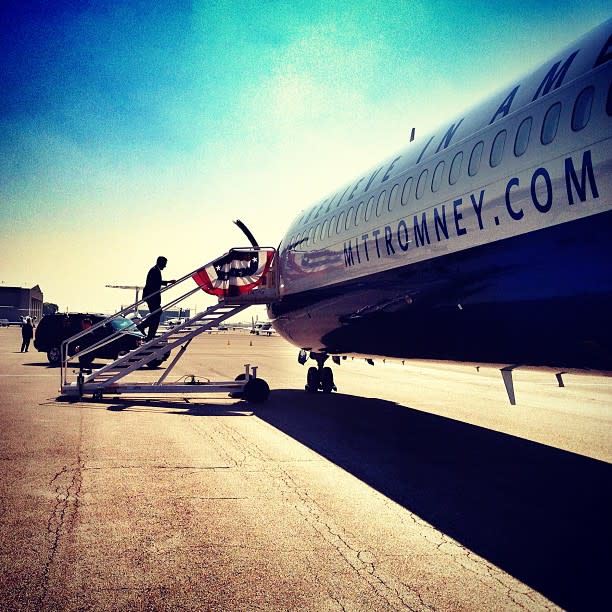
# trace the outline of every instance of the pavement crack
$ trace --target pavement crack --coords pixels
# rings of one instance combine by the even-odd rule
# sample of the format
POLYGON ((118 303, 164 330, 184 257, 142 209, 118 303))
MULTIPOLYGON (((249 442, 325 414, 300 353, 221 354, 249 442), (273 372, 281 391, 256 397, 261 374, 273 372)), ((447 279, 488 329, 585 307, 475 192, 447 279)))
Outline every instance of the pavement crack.
POLYGON ((122 470, 146 470, 148 471, 152 469, 165 470, 187 471, 194 472, 210 470, 212 471, 221 470, 228 470, 235 469, 235 466, 231 465, 196 466, 192 465, 157 465, 121 464, 123 465, 107 466, 96 466, 84 467, 83 469, 87 471, 99 471, 122 470))
POLYGON ((283 484, 287 494, 297 495, 298 501, 293 503, 294 507, 326 542, 335 549, 345 562, 368 587, 384 604, 388 608, 395 610, 431 610, 423 602, 421 596, 413 589, 407 589, 407 593, 401 593, 397 587, 390 586, 385 579, 377 570, 375 556, 370 551, 358 549, 353 543, 359 538, 336 526, 316 501, 294 479, 283 467, 277 467, 277 477, 283 484), (416 600, 412 604, 411 599, 416 600))
POLYGON ((41 583, 41 592, 38 599, 38 609, 42 608, 48 596, 51 571, 57 556, 61 542, 73 531, 76 524, 80 502, 80 496, 82 485, 82 475, 84 467, 84 463, 81 457, 82 435, 82 417, 81 415, 78 441, 76 462, 71 466, 63 466, 50 481, 50 485, 55 487, 55 497, 52 508, 47 521, 46 531, 50 542, 48 555, 43 568, 41 583))

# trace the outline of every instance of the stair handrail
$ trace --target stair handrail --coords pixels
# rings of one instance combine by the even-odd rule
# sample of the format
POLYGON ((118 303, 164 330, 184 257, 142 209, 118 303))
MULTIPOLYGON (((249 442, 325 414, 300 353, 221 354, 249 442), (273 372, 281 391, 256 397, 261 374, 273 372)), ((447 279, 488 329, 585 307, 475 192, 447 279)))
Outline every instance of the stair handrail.
MULTIPOLYGON (((107 317, 65 340, 61 343, 61 378, 62 384, 66 384, 67 380, 67 365, 69 356, 69 346, 73 345, 78 340, 86 336, 115 319, 133 310, 133 308, 147 300, 140 300, 132 305, 107 317)), ((123 331, 137 326, 134 322, 131 327, 126 328, 123 330, 116 330, 111 334, 103 338, 79 352, 75 356, 82 357, 114 341, 123 331)), ((199 286, 167 303, 150 313, 151 315, 173 306, 201 290, 199 286)), ((181 279, 157 292, 152 293, 148 295, 149 298, 168 289, 186 280, 188 276, 181 279)))
MULTIPOLYGON (((208 308, 190 319, 190 323, 184 324, 178 331, 189 332, 178 340, 169 340, 176 332, 178 328, 174 328, 165 332, 151 341, 152 343, 167 342, 167 344, 160 347, 164 352, 170 351, 177 346, 184 343, 209 328, 211 324, 215 324, 233 315, 233 311, 245 309, 246 306, 229 307, 225 306, 217 305, 208 308), (203 321, 206 317, 212 315, 219 307, 231 310, 218 316, 214 319, 210 320, 208 325, 201 326, 199 330, 193 328, 199 321, 203 321)), ((128 363, 131 357, 142 353, 147 347, 147 345, 142 345, 126 354, 114 361, 93 372, 84 379, 84 382, 89 382, 100 374, 113 370, 115 366, 128 363)), ((142 358, 106 381, 106 383, 113 383, 115 380, 128 374, 155 358, 154 353, 142 358)))
MULTIPOLYGON (((147 302, 152 297, 159 294, 160 295, 171 288, 174 288, 185 281, 204 268, 209 266, 219 259, 226 256, 232 251, 257 251, 268 250, 277 251, 272 247, 236 247, 231 249, 223 255, 212 260, 204 264, 187 274, 181 277, 172 284, 168 284, 157 291, 151 293, 123 309, 113 314, 70 337, 63 341, 61 345, 60 356, 60 381, 62 386, 67 383, 68 356, 68 346, 77 340, 93 332, 116 318, 124 315, 135 310, 137 306, 147 302)), ((120 335, 121 331, 118 330, 108 338, 106 338, 78 353, 79 356, 83 356, 109 343, 120 335)), ((148 315, 161 311, 177 304, 181 301, 203 289, 197 285, 195 288, 168 303, 148 315)))
MULTIPOLYGON (((110 343, 116 338, 120 336, 123 332, 137 326, 132 320, 132 325, 128 327, 115 331, 112 335, 106 336, 95 343, 81 350, 72 356, 82 357, 110 343)), ((197 287, 149 313, 150 315, 155 314, 176 305, 177 304, 200 290, 200 287, 197 287)), ((66 348, 81 337, 87 334, 94 325, 65 340, 62 344, 66 343, 66 348)), ((119 315, 116 313, 104 321, 99 322, 102 326, 106 321, 110 321, 119 315)))

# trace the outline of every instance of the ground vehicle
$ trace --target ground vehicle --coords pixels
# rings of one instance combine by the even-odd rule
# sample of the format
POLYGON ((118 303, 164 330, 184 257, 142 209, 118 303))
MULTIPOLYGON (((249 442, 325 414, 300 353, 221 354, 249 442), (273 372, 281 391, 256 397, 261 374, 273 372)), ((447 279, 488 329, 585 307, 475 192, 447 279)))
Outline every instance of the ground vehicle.
POLYGON ((175 326, 180 325, 186 321, 188 320, 186 318, 182 318, 178 317, 180 318, 174 318, 168 319, 163 323, 166 325, 170 327, 174 327, 175 326))
MULTIPOLYGON (((105 319, 104 315, 87 313, 56 313, 43 316, 35 331, 34 346, 38 351, 46 352, 49 362, 53 365, 59 365, 61 358, 61 345, 64 340, 105 319)), ((87 342, 88 346, 116 332, 121 332, 113 341, 99 348, 95 352, 85 356, 81 360, 82 365, 89 365, 96 358, 116 359, 121 353, 134 349, 143 342, 144 336, 129 319, 119 317, 94 332, 87 342)), ((69 348, 69 354, 73 355, 83 348, 76 345, 69 348)), ((158 366, 157 361, 153 366, 158 366)))

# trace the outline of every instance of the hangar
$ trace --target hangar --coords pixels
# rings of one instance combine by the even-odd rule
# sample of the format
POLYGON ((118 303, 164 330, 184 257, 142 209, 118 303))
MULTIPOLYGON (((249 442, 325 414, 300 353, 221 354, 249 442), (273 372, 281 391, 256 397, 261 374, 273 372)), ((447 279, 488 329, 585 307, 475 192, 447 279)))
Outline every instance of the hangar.
POLYGON ((43 314, 43 294, 39 286, 35 285, 34 287, 30 288, 0 286, 0 319, 7 319, 9 323, 21 322, 22 318, 26 316, 36 317, 39 322, 43 314))

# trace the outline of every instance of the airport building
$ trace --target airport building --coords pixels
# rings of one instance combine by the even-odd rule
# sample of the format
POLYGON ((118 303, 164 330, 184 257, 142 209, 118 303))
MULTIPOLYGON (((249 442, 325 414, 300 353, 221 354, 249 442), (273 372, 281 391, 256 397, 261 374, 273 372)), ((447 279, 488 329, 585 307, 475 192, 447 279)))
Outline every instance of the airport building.
POLYGON ((43 315, 43 294, 39 286, 37 285, 31 288, 11 287, 0 286, 0 319, 8 320, 9 323, 14 323, 21 322, 23 317, 29 316, 36 317, 36 321, 40 321, 43 315))

